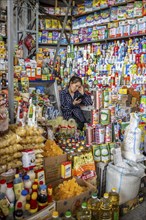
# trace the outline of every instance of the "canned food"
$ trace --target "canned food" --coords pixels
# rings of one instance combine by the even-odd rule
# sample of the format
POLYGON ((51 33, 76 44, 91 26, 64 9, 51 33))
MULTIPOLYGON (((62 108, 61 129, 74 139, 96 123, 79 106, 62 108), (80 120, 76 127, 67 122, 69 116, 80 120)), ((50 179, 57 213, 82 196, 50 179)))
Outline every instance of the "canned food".
POLYGON ((106 126, 105 133, 105 142, 107 143, 112 142, 112 125, 110 124, 106 126))
POLYGON ((94 161, 96 162, 100 162, 101 160, 101 154, 100 149, 100 145, 95 144, 97 143, 92 143, 93 155, 94 161))
POLYGON ((97 125, 95 128, 95 141, 97 144, 101 144, 104 143, 105 137, 105 127, 101 126, 102 125, 97 125))
POLYGON ((113 152, 116 146, 116 144, 114 143, 109 143, 109 148, 110 156, 110 160, 113 161, 113 152))
POLYGON ((108 90, 104 90, 103 95, 103 104, 104 108, 107 108, 109 105, 109 91, 108 90))
POLYGON ((101 144, 100 146, 101 158, 101 162, 108 163, 110 160, 110 156, 109 151, 108 144, 101 144))

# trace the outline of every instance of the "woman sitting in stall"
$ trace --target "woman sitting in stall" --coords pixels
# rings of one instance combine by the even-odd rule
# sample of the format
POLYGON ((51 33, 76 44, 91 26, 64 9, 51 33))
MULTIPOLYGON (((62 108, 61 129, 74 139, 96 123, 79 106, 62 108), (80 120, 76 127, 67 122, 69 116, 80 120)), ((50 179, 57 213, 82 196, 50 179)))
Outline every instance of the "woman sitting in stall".
POLYGON ((60 96, 61 108, 63 117, 67 120, 71 118, 74 118, 78 126, 78 129, 82 130, 84 126, 84 123, 86 123, 86 120, 82 111, 80 107, 82 105, 89 106, 87 105, 92 105, 92 102, 91 97, 84 92, 84 89, 81 78, 77 76, 72 76, 69 82, 69 84, 65 89, 61 91, 60 96))

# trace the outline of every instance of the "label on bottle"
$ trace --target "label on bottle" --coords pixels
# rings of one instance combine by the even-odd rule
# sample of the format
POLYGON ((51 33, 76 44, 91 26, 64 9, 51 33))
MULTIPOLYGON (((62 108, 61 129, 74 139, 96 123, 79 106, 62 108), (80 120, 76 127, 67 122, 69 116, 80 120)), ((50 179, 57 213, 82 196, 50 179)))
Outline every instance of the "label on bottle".
POLYGON ((114 212, 114 216, 113 220, 119 220, 119 213, 118 212, 114 212))

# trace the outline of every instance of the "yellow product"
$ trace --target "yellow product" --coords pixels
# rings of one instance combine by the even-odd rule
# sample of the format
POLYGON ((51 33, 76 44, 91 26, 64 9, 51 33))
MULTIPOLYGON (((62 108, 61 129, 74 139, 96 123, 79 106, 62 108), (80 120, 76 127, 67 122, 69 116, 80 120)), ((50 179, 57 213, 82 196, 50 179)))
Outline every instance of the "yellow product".
POLYGON ((116 191, 116 188, 112 188, 111 192, 109 192, 109 198, 112 205, 112 219, 114 220, 118 220, 119 218, 119 195, 116 191))
POLYGON ((86 189, 86 187, 84 186, 80 186, 77 182, 75 178, 70 179, 72 180, 65 181, 57 186, 54 190, 54 194, 53 192, 54 196, 53 194, 55 200, 61 200, 66 199, 79 195, 85 191, 86 189))
POLYGON ((121 89, 123 88, 119 89, 119 94, 127 94, 127 89, 121 89))
POLYGON ((52 19, 52 28, 54 29, 58 28, 58 21, 56 19, 52 19))
POLYGON ((64 154, 63 153, 62 149, 54 142, 56 141, 48 140, 47 140, 45 144, 44 153, 43 155, 46 157, 51 156, 56 156, 64 154))
POLYGON ((52 20, 50 19, 45 19, 45 23, 46 29, 48 29, 52 28, 52 20))
POLYGON ((58 21, 58 28, 61 29, 62 29, 62 26, 60 21, 58 21))

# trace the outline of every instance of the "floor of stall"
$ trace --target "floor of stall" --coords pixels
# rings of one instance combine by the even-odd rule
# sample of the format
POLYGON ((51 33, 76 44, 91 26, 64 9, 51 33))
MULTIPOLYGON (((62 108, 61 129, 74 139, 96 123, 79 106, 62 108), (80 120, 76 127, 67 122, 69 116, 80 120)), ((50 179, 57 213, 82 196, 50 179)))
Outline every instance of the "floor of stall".
POLYGON ((133 210, 128 213, 124 216, 119 219, 122 220, 146 220, 146 195, 145 198, 144 202, 133 210))

